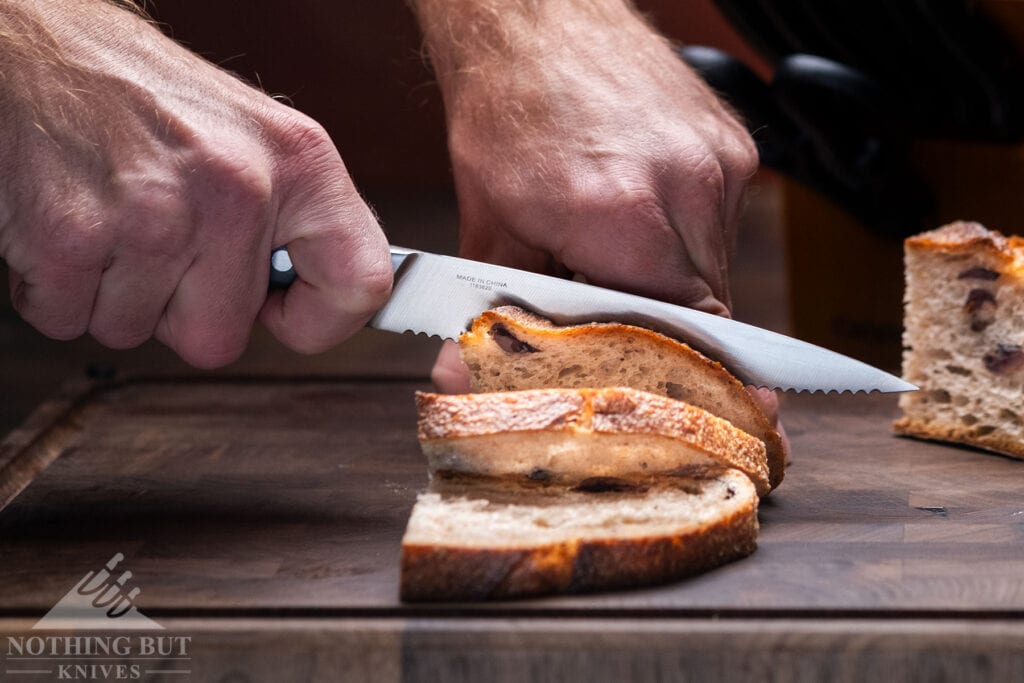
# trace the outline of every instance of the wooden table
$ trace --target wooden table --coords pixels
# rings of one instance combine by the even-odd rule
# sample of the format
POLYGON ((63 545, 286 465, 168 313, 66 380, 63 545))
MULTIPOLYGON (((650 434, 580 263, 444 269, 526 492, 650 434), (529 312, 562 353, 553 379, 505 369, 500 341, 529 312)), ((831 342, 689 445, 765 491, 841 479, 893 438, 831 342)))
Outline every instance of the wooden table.
MULTIPOLYGON (((794 457, 783 486, 762 503, 760 547, 751 557, 690 580, 650 589, 499 603, 404 605, 397 600, 399 542, 415 495, 427 478, 416 440, 412 393, 424 383, 402 380, 200 378, 140 379, 70 389, 44 404, 0 446, 0 637, 7 671, 29 660, 11 660, 8 639, 49 633, 31 628, 80 578, 120 552, 139 592, 136 608, 165 627, 163 634, 189 637, 189 659, 157 662, 190 674, 142 674, 148 680, 282 681, 297 680, 720 680, 879 681, 886 680, 1024 681, 1024 463, 975 451, 893 437, 888 425, 896 412, 893 396, 786 395, 783 408, 794 457)), ((50 680, 39 674, 7 674, 10 681, 50 680)))

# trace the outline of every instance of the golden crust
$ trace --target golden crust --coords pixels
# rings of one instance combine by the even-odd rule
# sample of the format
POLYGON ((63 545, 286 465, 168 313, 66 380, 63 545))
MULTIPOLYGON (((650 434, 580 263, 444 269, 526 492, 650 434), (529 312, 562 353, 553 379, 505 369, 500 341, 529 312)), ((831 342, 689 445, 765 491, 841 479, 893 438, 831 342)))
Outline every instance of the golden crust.
POLYGON ((998 433, 982 435, 977 434, 969 427, 953 423, 937 423, 933 421, 916 420, 910 417, 904 416, 893 423, 894 431, 904 435, 929 440, 958 443, 975 447, 1024 461, 1024 444, 998 433))
POLYGON ((981 223, 966 221, 956 221, 941 227, 906 238, 905 246, 913 248, 936 249, 944 250, 949 249, 961 249, 973 247, 989 248, 1001 251, 1007 248, 1007 240, 1001 233, 987 229, 981 223))
MULTIPOLYGON (((724 465, 737 468, 748 476, 762 496, 770 490, 766 452, 763 442, 706 411, 677 400, 625 387, 594 389, 539 389, 507 392, 455 395, 417 393, 418 435, 421 441, 469 439, 482 436, 531 432, 567 432, 576 437, 591 434, 646 435, 664 437, 684 443, 724 465)), ((623 463, 623 472, 629 470, 630 463, 623 463)))
POLYGON ((1019 272, 1024 266, 1024 239, 1014 235, 1008 238, 998 231, 990 230, 978 222, 956 221, 936 229, 906 238, 904 244, 906 251, 937 252, 954 256, 962 254, 984 259, 989 262, 998 262, 999 270, 1019 272))
MULTIPOLYGON (((743 429, 761 440, 766 448, 770 488, 774 489, 780 484, 784 476, 786 461, 785 449, 780 435, 742 384, 719 363, 705 356, 684 343, 648 329, 619 323, 592 323, 561 327, 546 319, 514 306, 503 306, 484 312, 474 320, 470 330, 459 337, 459 344, 462 349, 475 345, 486 345, 490 343, 490 330, 497 323, 512 327, 516 333, 526 332, 541 339, 554 341, 563 348, 571 347, 574 341, 588 341, 593 343, 638 341, 687 367, 687 372, 721 388, 728 397, 735 413, 744 415, 748 420, 743 429)), ((705 405, 700 407, 720 415, 721 410, 705 405)))
POLYGON ((457 542, 442 544, 402 543, 400 598, 405 601, 466 601, 515 598, 556 593, 573 593, 661 584, 705 571, 751 554, 757 549, 757 496, 750 495, 743 505, 704 525, 664 535, 610 539, 574 539, 532 547, 502 547, 499 539, 489 548, 459 546, 457 542))
POLYGON ((724 378, 742 388, 742 384, 718 362, 709 358, 682 342, 646 328, 612 322, 606 323, 589 323, 567 326, 557 326, 547 319, 515 306, 501 306, 484 312, 474 320, 470 330, 460 335, 459 344, 486 342, 490 328, 495 322, 506 323, 511 321, 535 334, 562 342, 578 337, 587 337, 592 335, 609 338, 620 338, 624 335, 630 335, 646 339, 665 347, 672 353, 681 355, 713 372, 723 374, 724 378))

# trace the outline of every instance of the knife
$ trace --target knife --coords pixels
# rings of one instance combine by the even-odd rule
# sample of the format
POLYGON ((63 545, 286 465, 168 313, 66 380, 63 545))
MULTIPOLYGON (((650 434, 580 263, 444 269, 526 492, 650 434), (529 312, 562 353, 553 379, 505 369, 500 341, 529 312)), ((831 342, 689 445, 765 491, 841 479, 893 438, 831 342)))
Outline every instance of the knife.
MULTIPOLYGON (((392 246, 390 250, 395 283, 389 300, 369 322, 367 326, 398 333, 410 332, 456 340, 483 311, 502 305, 515 305, 563 325, 597 322, 616 322, 649 328, 686 343, 723 365, 745 384, 789 391, 854 392, 896 392, 916 390, 915 386, 877 368, 835 352, 790 337, 727 318, 631 294, 582 283, 501 266, 392 246)), ((275 249, 271 259, 271 288, 287 287, 296 275, 285 248, 275 249)))

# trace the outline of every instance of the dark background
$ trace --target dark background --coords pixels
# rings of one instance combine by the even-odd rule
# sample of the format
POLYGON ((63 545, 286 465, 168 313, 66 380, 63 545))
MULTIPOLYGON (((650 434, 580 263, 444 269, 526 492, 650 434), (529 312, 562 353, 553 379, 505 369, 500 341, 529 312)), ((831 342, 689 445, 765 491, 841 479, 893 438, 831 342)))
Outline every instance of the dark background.
MULTIPOLYGON (((261 0, 245 3, 241 12, 238 3, 196 0, 165 0, 150 6, 153 16, 164 25, 169 34, 203 56, 261 86, 266 92, 288 96, 294 106, 315 118, 330 132, 358 186, 371 197, 390 198, 392 192, 424 192, 447 189, 450 185, 441 102, 424 54, 414 15, 403 0, 383 0, 376 2, 337 2, 261 0)), ((733 31, 710 0, 637 2, 659 29, 681 43, 717 44, 763 71, 767 68, 733 31)))

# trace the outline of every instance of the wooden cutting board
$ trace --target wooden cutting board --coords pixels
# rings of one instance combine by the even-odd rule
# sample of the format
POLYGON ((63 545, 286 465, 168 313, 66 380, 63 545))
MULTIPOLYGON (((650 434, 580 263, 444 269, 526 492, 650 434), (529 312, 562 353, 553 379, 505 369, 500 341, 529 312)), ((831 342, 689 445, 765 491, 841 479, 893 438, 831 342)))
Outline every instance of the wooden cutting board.
MULTIPOLYGON (((785 396, 783 410, 794 456, 783 485, 761 504, 759 549, 752 556, 704 575, 658 588, 512 602, 451 605, 402 605, 397 597, 400 536, 416 494, 426 484, 426 469, 416 440, 413 392, 427 385, 403 380, 261 379, 196 378, 123 381, 57 396, 0 444, 0 492, 7 506, 0 512, 0 629, 27 629, 83 575, 121 552, 142 591, 135 603, 149 617, 213 634, 242 619, 248 631, 285 628, 302 644, 285 650, 309 656, 317 649, 295 634, 338 632, 364 638, 351 656, 380 655, 373 633, 400 633, 402 658, 443 651, 443 632, 478 650, 509 653, 508 647, 551 654, 560 641, 566 653, 607 650, 607 642, 592 631, 603 622, 627 657, 659 642, 665 656, 677 657, 679 638, 694 638, 693 662, 706 660, 705 674, 775 651, 795 633, 804 633, 804 645, 847 652, 846 635, 901 625, 895 632, 931 652, 968 647, 964 667, 982 656, 991 672, 1024 670, 1024 463, 977 451, 895 437, 888 426, 896 413, 894 396, 785 396), (740 633, 764 635, 737 644, 740 633), (540 637, 547 627, 562 638, 540 637)), ((826 658, 807 672, 819 675, 837 660, 826 658)), ((868 639, 852 651, 861 662, 870 648, 868 639)))

